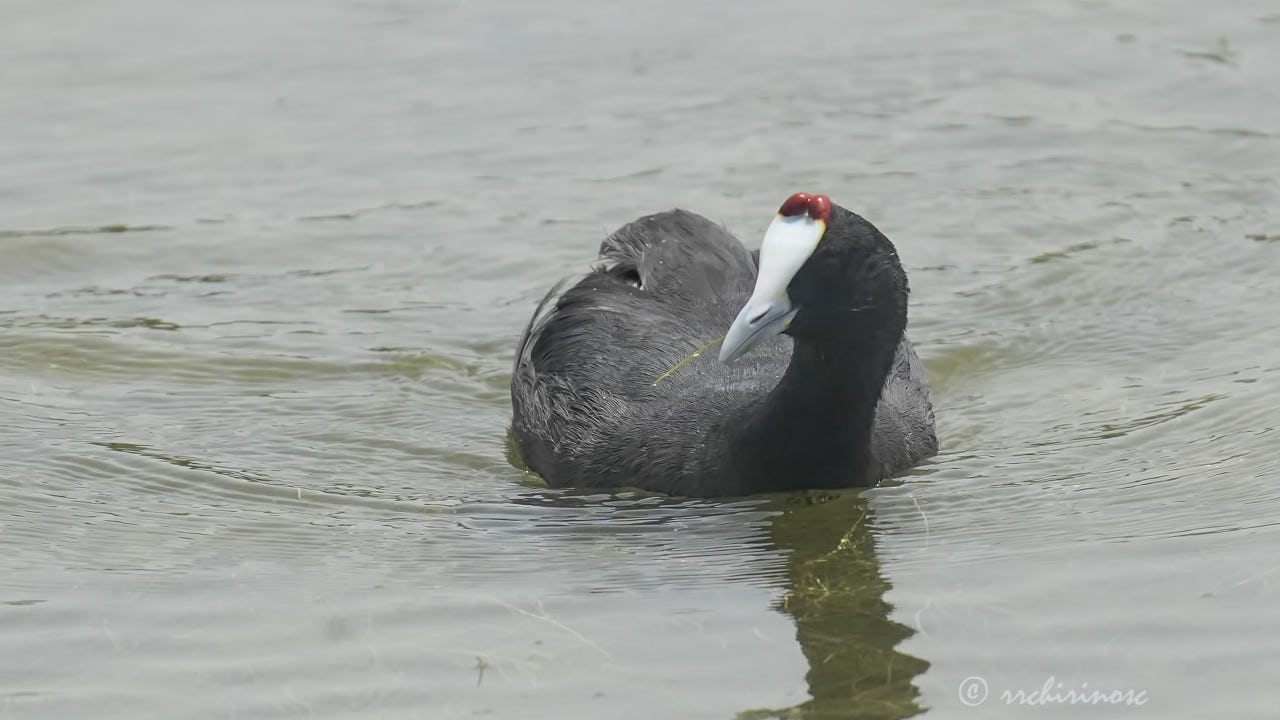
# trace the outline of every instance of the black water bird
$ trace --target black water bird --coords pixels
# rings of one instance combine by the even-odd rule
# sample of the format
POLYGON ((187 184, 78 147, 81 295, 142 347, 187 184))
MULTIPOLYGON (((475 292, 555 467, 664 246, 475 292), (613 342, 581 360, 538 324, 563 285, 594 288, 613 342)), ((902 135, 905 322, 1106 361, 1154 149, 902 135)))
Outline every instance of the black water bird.
POLYGON ((553 486, 602 487, 633 486, 677 495, 716 496, 799 489, 871 486, 937 452, 934 418, 923 367, 906 337, 908 284, 894 245, 868 221, 821 196, 797 193, 784 202, 765 235, 758 256, 749 252, 728 231, 699 215, 677 209, 635 220, 602 242, 599 266, 563 293, 559 284, 539 304, 517 347, 512 383, 513 431, 522 462, 553 486), (723 334, 718 361, 713 346, 670 373, 673 367, 723 334))

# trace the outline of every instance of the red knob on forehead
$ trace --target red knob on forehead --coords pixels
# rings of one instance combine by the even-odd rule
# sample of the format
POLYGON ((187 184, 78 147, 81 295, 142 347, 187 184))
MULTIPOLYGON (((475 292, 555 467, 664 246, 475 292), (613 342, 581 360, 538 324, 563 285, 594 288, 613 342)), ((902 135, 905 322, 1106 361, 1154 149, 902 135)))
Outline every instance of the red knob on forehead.
POLYGON ((798 215, 807 211, 811 196, 806 193, 796 193, 789 197, 781 206, 778 211, 779 215, 786 217, 798 215))
POLYGON ((796 193, 789 197, 779 208, 778 214, 784 217, 791 217, 807 212, 810 217, 816 220, 826 221, 830 218, 831 210, 831 201, 826 195, 811 195, 807 193, 796 193))
POLYGON ((831 213, 831 200, 825 195, 818 194, 811 197, 808 204, 809 214, 811 218, 825 222, 829 220, 831 213))

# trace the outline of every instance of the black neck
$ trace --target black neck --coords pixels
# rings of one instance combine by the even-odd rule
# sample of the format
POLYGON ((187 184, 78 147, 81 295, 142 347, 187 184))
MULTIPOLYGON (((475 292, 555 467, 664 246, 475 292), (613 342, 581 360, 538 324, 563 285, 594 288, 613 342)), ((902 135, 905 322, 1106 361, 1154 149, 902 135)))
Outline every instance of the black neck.
POLYGON ((744 450, 742 471, 752 478, 756 491, 776 491, 805 488, 872 486, 880 479, 870 450, 876 408, 902 334, 876 333, 867 322, 836 338, 796 339, 789 367, 779 384, 750 412, 746 422, 742 424, 739 449, 744 450))

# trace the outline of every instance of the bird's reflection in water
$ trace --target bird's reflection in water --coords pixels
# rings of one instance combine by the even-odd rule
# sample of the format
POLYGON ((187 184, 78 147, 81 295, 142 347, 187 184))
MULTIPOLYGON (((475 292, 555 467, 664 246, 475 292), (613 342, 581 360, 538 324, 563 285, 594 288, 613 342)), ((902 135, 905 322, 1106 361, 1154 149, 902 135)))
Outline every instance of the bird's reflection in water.
MULTIPOLYGON (((895 648, 914 631, 888 617, 892 607, 883 598, 890 584, 881 576, 870 525, 872 513, 868 503, 854 490, 840 491, 816 491, 756 497, 762 502, 750 504, 752 510, 775 513, 764 522, 773 548, 787 555, 783 594, 776 608, 794 620, 798 642, 809 666, 806 678, 810 700, 788 708, 751 708, 739 712, 739 720, 763 720, 777 718, 836 718, 888 720, 908 717, 923 712, 913 680, 930 666, 926 661, 900 652, 895 648)), ((639 496, 650 514, 663 507, 687 510, 687 500, 628 492, 623 496, 604 496, 583 491, 537 491, 514 500, 517 504, 591 511, 585 520, 591 527, 611 526, 612 513, 619 507, 635 507, 639 496)), ((515 465, 520 461, 513 444, 508 444, 509 455, 515 465)), ((571 532, 576 525, 558 526, 571 532)))
POLYGON ((788 589, 778 608, 795 620, 798 641, 810 667, 806 677, 810 700, 790 708, 745 710, 739 718, 754 720, 769 718, 903 718, 922 712, 913 678, 928 668, 928 662, 895 650, 898 644, 914 631, 888 618, 891 607, 883 597, 890 585, 880 574, 869 525, 870 507, 856 492, 814 493, 780 496, 775 500, 779 514, 771 521, 770 534, 774 545, 789 554, 787 566, 788 589))

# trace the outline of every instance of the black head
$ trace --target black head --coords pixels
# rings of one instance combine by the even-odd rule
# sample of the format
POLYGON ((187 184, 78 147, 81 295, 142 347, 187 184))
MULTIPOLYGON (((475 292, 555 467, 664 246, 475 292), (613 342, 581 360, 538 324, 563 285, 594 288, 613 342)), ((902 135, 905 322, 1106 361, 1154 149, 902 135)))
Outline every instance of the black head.
POLYGON ((816 247, 788 285, 787 292, 796 314, 786 332, 796 337, 829 334, 850 326, 861 326, 870 323, 882 326, 886 332, 900 336, 905 329, 907 312, 908 282, 895 248, 891 241, 866 219, 838 205, 832 204, 826 229, 816 247))
POLYGON ((753 294, 726 334, 720 356, 723 362, 733 361, 772 335, 786 331, 799 340, 853 340, 896 343, 905 329, 908 287, 906 277, 892 243, 867 220, 831 202, 826 196, 797 193, 782 204, 762 243, 758 273, 753 294))

